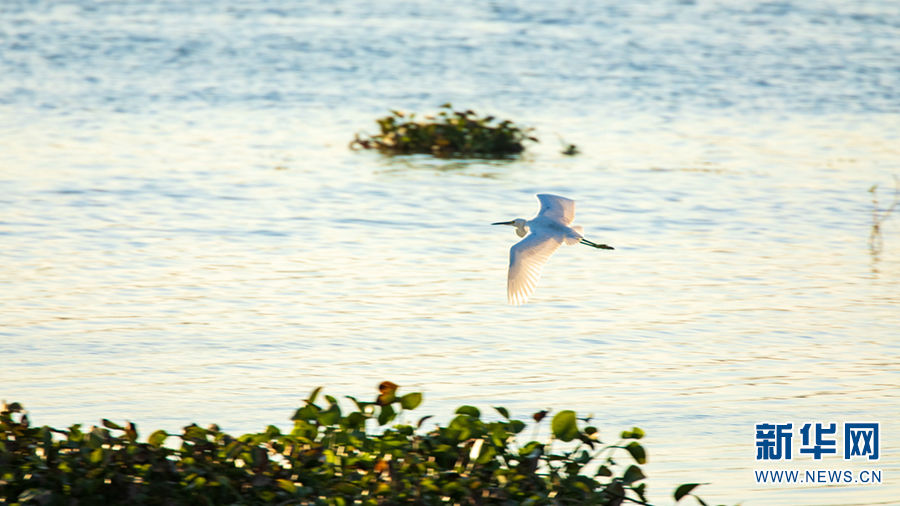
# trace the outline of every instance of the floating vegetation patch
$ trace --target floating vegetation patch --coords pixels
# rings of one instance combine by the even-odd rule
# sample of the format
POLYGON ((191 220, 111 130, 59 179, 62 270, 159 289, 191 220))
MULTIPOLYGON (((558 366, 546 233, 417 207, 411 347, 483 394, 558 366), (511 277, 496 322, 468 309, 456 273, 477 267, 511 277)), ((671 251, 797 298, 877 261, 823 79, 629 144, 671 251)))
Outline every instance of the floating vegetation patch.
POLYGON ((560 142, 563 147, 560 153, 567 156, 574 156, 580 154, 580 150, 577 145, 568 142, 561 137, 557 134, 560 142))
POLYGON ((393 110, 390 115, 377 120, 381 132, 374 135, 358 134, 350 144, 351 149, 375 149, 387 154, 429 154, 440 157, 499 157, 516 155, 524 151, 526 142, 539 142, 532 134, 532 129, 518 126, 508 120, 499 121, 493 116, 481 117, 472 110, 454 111, 450 103, 442 105, 438 114, 417 120, 415 115, 393 110))

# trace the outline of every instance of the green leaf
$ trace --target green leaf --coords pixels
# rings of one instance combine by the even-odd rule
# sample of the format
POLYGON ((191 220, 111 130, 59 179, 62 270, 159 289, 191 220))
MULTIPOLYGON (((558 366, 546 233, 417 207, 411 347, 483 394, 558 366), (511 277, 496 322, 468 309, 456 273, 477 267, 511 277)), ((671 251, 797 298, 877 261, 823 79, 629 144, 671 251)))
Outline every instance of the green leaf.
POLYGON ((488 463, 496 457, 497 453, 493 446, 486 445, 482 447, 479 455, 476 460, 476 463, 484 465, 488 463))
POLYGON ((584 465, 591 461, 593 457, 587 450, 583 450, 578 457, 573 460, 573 462, 579 465, 584 465))
POLYGON ((419 420, 417 423, 417 428, 421 428, 425 421, 434 416, 432 415, 428 415, 419 419, 419 420))
POLYGON ((97 448, 91 452, 89 458, 90 462, 96 464, 102 461, 104 456, 103 448, 97 448))
POLYGON ((499 407, 495 406, 494 409, 502 416, 506 419, 508 420, 509 418, 509 414, 508 410, 504 407, 499 407))
MULTIPOLYGON (((613 480, 606 488, 605 492, 615 498, 625 498, 625 490, 621 482, 613 480)), ((622 500, 618 500, 618 504, 621 504, 622 500)), ((611 503, 616 505, 616 502, 611 503)))
POLYGON ((638 485, 631 488, 639 497, 642 501, 646 502, 646 498, 645 493, 647 484, 646 483, 642 483, 638 485))
POLYGON ((625 448, 631 455, 639 464, 646 464, 646 451, 639 443, 635 442, 630 442, 625 448))
POLYGON ((197 441, 202 442, 206 442, 208 433, 204 428, 200 427, 193 423, 192 425, 185 427, 183 433, 182 438, 186 440, 197 441))
POLYGON ((598 476, 602 476, 609 477, 613 475, 612 471, 605 465, 601 465, 598 469, 595 475, 598 476))
POLYGON ((314 404, 317 397, 323 388, 320 386, 321 387, 316 387, 310 394, 308 398, 304 401, 308 404, 314 404))
POLYGON ((296 492, 296 487, 294 483, 288 480, 284 479, 278 479, 277 482, 278 487, 287 492, 292 494, 296 492))
POLYGON ((320 424, 324 426, 330 426, 335 424, 339 422, 341 418, 341 413, 340 409, 337 404, 332 404, 330 408, 322 412, 318 415, 317 419, 320 424))
POLYGON ((683 484, 677 487, 673 494, 676 502, 680 501, 683 498, 691 493, 694 489, 700 485, 699 483, 686 483, 688 484, 683 484))
POLYGON ((110 435, 109 431, 107 429, 99 427, 93 427, 89 435, 89 443, 92 448, 96 448, 108 442, 110 435))
POLYGON ((510 432, 501 424, 495 424, 490 433, 492 443, 496 446, 501 448, 506 446, 507 442, 511 436, 510 432))
POLYGON ((623 481, 627 484, 633 483, 637 481, 641 480, 645 478, 645 476, 640 468, 635 465, 631 465, 626 471, 623 477, 623 481))
POLYGON ((68 439, 73 442, 80 442, 83 438, 83 434, 80 429, 81 425, 80 424, 76 424, 71 426, 69 430, 68 439))
POLYGON ((379 414, 377 418, 379 425, 384 425, 388 423, 395 418, 396 414, 393 408, 390 404, 382 406, 379 414))
POLYGON ((316 438, 318 431, 318 426, 303 420, 295 420, 293 429, 291 433, 292 436, 303 437, 311 440, 316 438))
POLYGON ((131 442, 135 442, 138 438, 138 434, 136 426, 134 423, 129 421, 127 425, 124 429, 126 438, 131 442))
POLYGON ((344 420, 344 425, 349 428, 358 430, 364 428, 365 424, 366 417, 362 413, 358 412, 351 412, 344 420))
POLYGON ((476 422, 471 416, 464 414, 460 414, 451 421, 448 427, 447 435, 459 441, 463 441, 469 439, 473 430, 473 428, 476 422))
POLYGON ((405 395, 400 398, 400 402, 403 409, 413 410, 420 405, 423 399, 423 395, 418 392, 414 392, 405 395))
POLYGON ((372 402, 360 401, 356 398, 349 395, 345 397, 353 401, 357 408, 361 413, 365 413, 367 409, 376 403, 372 402))
POLYGON ((311 404, 307 404, 306 406, 299 408, 291 418, 293 420, 303 420, 308 421, 317 420, 320 410, 321 409, 311 404))
POLYGON ((573 439, 578 435, 578 430, 575 412, 571 410, 565 410, 556 414, 553 418, 551 428, 554 436, 559 439, 565 442, 571 441, 573 439))
POLYGON ((631 431, 623 431, 621 434, 621 438, 626 439, 639 439, 643 438, 645 434, 643 430, 637 427, 633 427, 631 431))
POLYGON ((154 447, 159 448, 169 436, 164 430, 157 430, 151 434, 148 438, 148 444, 154 447))
POLYGON ((104 418, 103 420, 102 418, 102 425, 110 429, 119 430, 123 430, 125 429, 121 426, 109 420, 104 418))
POLYGON ((458 408, 455 413, 458 414, 465 414, 477 419, 480 418, 480 410, 473 406, 465 405, 458 408))

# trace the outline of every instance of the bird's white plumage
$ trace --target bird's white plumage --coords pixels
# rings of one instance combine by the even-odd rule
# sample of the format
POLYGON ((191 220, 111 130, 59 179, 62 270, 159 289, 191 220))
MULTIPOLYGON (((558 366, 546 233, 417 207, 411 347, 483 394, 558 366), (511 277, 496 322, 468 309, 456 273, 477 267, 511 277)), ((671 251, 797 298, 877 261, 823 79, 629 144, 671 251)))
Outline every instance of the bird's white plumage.
POLYGON ((575 201, 567 198, 549 194, 538 194, 537 197, 541 204, 541 208, 536 218, 542 216, 567 226, 571 225, 574 219, 575 213, 575 201))
POLYGON ((552 254, 561 246, 562 240, 558 237, 533 230, 527 237, 511 247, 508 275, 508 300, 511 305, 522 305, 534 291, 544 265, 552 254))

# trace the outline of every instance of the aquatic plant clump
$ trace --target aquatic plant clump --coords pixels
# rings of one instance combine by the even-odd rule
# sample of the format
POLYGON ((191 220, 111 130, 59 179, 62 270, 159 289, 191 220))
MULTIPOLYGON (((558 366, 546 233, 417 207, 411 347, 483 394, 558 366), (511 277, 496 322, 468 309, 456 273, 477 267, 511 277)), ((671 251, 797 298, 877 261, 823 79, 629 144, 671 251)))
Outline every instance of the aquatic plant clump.
POLYGON ((473 110, 453 111, 451 104, 444 104, 436 116, 426 116, 421 120, 416 120, 415 114, 408 114, 394 110, 390 115, 377 120, 381 132, 370 136, 357 134, 350 145, 352 149, 375 149, 388 154, 430 154, 441 157, 475 157, 479 156, 496 157, 520 154, 525 148, 526 141, 539 142, 532 134, 532 129, 520 127, 507 120, 497 122, 493 116, 480 117, 473 110))
MULTIPOLYGON (((315 389, 292 417, 293 427, 288 433, 270 424, 263 432, 233 437, 214 425, 204 428, 192 424, 176 435, 158 429, 142 441, 133 423, 121 425, 104 418, 101 426, 83 430, 78 424, 63 430, 46 426, 32 427, 21 404, 4 404, 0 410, 0 503, 23 504, 191 505, 200 504, 380 505, 385 504, 443 505, 448 504, 577 504, 618 505, 624 502, 646 504, 643 466, 648 456, 639 441, 644 434, 638 427, 621 433, 616 443, 604 444, 590 421, 566 409, 552 416, 549 442, 524 438, 526 422, 512 418, 507 410, 497 406, 495 415, 483 418, 476 406, 461 406, 448 424, 423 430, 428 415, 411 424, 404 416, 422 402, 422 393, 397 394, 397 384, 383 382, 374 401, 367 402, 348 396, 355 408, 345 414, 334 397, 324 395, 324 403, 317 402, 321 389, 315 389)), ((690 494, 697 485, 692 483, 679 486, 673 494, 676 501, 690 494)), ((532 417, 538 425, 548 413, 543 410, 532 417)))

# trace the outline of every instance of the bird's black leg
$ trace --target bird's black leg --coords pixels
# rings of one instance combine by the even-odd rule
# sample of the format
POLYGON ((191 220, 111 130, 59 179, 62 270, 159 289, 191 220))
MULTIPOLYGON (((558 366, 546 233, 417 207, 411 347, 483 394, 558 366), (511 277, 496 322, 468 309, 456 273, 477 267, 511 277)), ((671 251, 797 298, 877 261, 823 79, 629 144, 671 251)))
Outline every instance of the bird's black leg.
POLYGON ((610 246, 603 244, 598 244, 583 238, 582 238, 580 242, 582 244, 584 244, 595 248, 602 249, 613 250, 614 248, 610 246))

